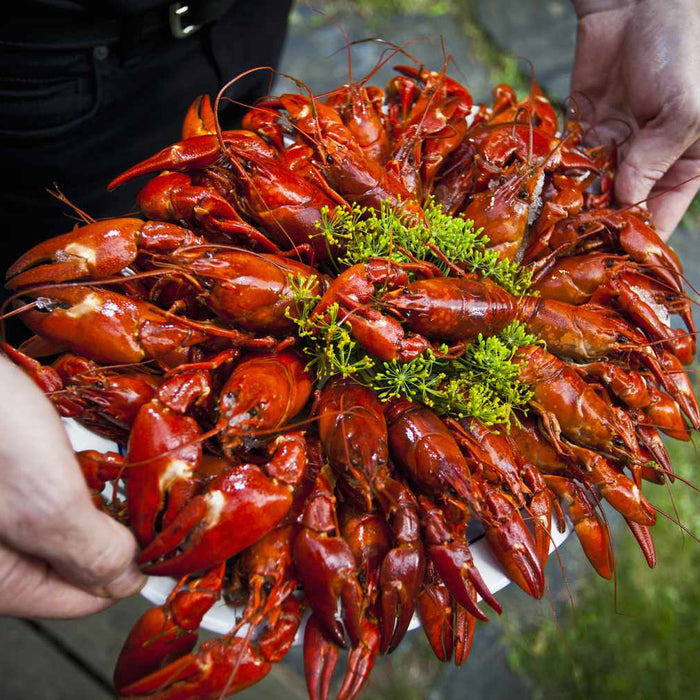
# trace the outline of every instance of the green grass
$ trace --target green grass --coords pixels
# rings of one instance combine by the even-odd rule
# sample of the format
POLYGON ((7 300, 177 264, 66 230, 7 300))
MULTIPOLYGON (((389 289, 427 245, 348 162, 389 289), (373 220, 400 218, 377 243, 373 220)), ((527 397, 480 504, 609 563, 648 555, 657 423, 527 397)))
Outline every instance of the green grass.
MULTIPOLYGON (((460 24, 474 57, 489 69, 489 77, 493 84, 507 83, 513 87, 521 100, 529 93, 530 82, 526 71, 520 61, 502 50, 495 43, 477 22, 472 0, 311 0, 311 5, 331 17, 338 18, 345 14, 354 12, 368 21, 375 17, 385 18, 407 13, 413 13, 438 16, 452 14, 460 24)), ((312 21, 321 25, 328 20, 320 15, 312 21)), ((306 0, 297 0, 297 6, 302 8, 306 5, 306 0)), ((297 14, 292 14, 292 21, 297 21, 297 14)))
POLYGON ((700 232, 700 195, 696 195, 690 205, 681 222, 681 226, 691 231, 700 232))
MULTIPOLYGON (((390 16, 407 13, 417 13, 435 15, 441 15, 449 13, 455 4, 454 0, 312 0, 312 5, 330 14, 341 12, 354 11, 363 16, 369 16, 375 14, 390 16)), ((298 0, 297 5, 302 6, 306 5, 304 0, 298 0)))
MULTIPOLYGON (((548 616, 538 624, 520 625, 510 620, 506 636, 511 649, 509 659, 512 668, 528 677, 537 688, 537 696, 545 698, 616 698, 635 699, 699 697, 700 687, 700 545, 687 536, 681 536, 678 526, 660 519, 653 531, 659 557, 656 570, 649 570, 636 544, 624 524, 618 528, 616 539, 617 599, 615 604, 613 584, 593 576, 575 587, 575 623, 569 611, 562 614, 557 624, 548 616)), ((683 525, 700 534, 700 494, 676 481, 673 494, 683 525)), ((674 443, 669 449, 676 470, 686 478, 698 481, 700 459, 693 444, 674 443)), ((673 507, 664 487, 646 487, 645 491, 655 503, 671 513, 673 507)))

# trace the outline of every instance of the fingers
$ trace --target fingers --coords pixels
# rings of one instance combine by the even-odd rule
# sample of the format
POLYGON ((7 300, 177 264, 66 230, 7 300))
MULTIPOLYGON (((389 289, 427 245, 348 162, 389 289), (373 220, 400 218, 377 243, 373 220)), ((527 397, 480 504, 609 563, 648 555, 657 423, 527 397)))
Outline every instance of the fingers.
POLYGON ((666 241, 682 218, 688 207, 700 188, 700 142, 698 142, 684 154, 654 186, 647 204, 660 235, 666 241))
POLYGON ((670 108, 664 110, 634 135, 621 160, 615 182, 615 197, 622 204, 635 204, 647 202, 662 237, 667 238, 678 223, 698 188, 700 171, 700 108, 674 115, 670 108))
POLYGON ((14 401, 0 404, 0 423, 4 440, 0 441, 0 541, 18 553, 37 557, 48 563, 63 579, 95 595, 115 598, 126 597, 138 591, 146 580, 135 564, 137 544, 128 530, 95 508, 60 421, 50 404, 30 380, 12 366, 0 361, 0 384, 7 388, 14 401))
POLYGON ((63 579, 44 562, 35 558, 19 554, 0 543, 0 616, 8 615, 20 617, 59 618, 69 618, 92 614, 105 609, 114 602, 110 599, 94 595, 74 586, 63 579))
POLYGON ((57 517, 50 518, 33 528, 36 536, 22 542, 22 551, 38 557, 49 563, 64 579, 95 595, 117 599, 135 594, 144 586, 146 579, 136 565, 137 544, 133 536, 126 528, 95 508, 89 499, 84 503, 72 506, 57 517))

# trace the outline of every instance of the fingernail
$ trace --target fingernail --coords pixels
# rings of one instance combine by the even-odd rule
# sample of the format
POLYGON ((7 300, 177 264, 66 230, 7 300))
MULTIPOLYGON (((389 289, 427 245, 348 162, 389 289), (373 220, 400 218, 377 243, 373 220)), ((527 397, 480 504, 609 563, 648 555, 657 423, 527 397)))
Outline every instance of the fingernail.
POLYGON ((132 564, 115 579, 107 584, 98 588, 97 594, 103 597, 115 599, 120 599, 129 597, 138 593, 143 589, 148 579, 137 567, 135 564, 132 564))

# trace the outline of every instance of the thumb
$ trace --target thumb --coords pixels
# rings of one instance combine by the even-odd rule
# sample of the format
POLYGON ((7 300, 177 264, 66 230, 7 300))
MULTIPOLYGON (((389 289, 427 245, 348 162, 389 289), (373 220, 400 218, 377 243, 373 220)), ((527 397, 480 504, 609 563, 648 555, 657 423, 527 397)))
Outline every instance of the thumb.
POLYGON ((80 505, 69 504, 60 522, 52 522, 49 535, 34 547, 26 548, 49 563, 55 571, 68 581, 85 590, 100 596, 114 598, 123 598, 137 593, 146 582, 146 578, 138 568, 135 559, 138 547, 133 535, 126 528, 95 508, 88 496, 80 505))

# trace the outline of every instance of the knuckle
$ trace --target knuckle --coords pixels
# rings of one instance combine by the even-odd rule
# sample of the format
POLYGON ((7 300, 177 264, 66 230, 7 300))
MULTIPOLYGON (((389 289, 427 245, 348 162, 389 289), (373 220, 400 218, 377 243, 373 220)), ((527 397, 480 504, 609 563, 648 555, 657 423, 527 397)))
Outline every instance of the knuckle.
POLYGON ((681 132, 679 135, 687 138, 687 136, 696 137, 700 134, 700 95, 694 91, 690 91, 669 100, 665 105, 661 114, 662 120, 665 124, 673 126, 674 130, 681 132))
POLYGON ((655 182, 663 176, 667 169, 669 163, 641 163, 629 157, 623 164, 626 171, 624 174, 631 180, 655 182))
POLYGON ((91 577, 97 582, 102 583, 106 583, 110 581, 120 574, 129 564, 134 553, 127 547, 122 546, 123 539, 119 538, 111 538, 107 541, 101 541, 94 544, 95 552, 86 564, 88 570, 91 577))

